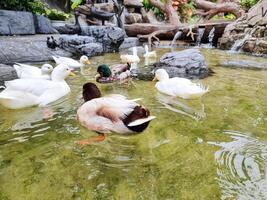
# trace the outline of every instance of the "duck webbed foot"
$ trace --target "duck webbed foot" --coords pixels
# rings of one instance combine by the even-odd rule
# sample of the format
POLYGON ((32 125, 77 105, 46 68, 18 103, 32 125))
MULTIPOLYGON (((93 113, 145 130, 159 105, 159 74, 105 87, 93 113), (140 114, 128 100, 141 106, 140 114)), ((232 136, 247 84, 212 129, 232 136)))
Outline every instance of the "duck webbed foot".
POLYGON ((78 144, 82 146, 90 145, 91 144, 101 142, 105 140, 105 135, 102 133, 98 133, 98 136, 90 138, 83 140, 77 141, 78 144))

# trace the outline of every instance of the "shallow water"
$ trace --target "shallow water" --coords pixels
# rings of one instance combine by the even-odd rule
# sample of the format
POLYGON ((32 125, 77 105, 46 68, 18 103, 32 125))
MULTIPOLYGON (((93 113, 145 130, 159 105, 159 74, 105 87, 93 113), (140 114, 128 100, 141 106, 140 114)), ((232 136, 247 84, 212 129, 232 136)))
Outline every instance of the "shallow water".
MULTIPOLYGON (((216 74, 201 81, 204 85, 209 86, 210 92, 200 99, 196 100, 184 100, 171 98, 155 91, 154 82, 135 81, 129 84, 100 85, 104 94, 119 93, 134 98, 143 97, 142 104, 146 105, 157 119, 153 121, 145 132, 132 136, 108 135, 104 142, 84 147, 76 146, 75 141, 97 135, 81 127, 75 120, 76 111, 81 103, 81 85, 87 81, 92 81, 95 73, 95 68, 84 72, 85 75, 67 78, 73 92, 65 98, 58 101, 49 107, 54 113, 54 117, 48 120, 43 119, 42 109, 37 107, 14 111, 0 108, 0 199, 50 199, 142 199, 146 200, 167 199, 267 199, 267 129, 266 125, 267 117, 267 71, 223 68, 217 64, 227 59, 253 60, 259 62, 267 62, 259 58, 224 52, 212 49, 203 50, 209 66, 216 74)), ((109 54, 102 57, 96 57, 91 60, 95 67, 100 63, 106 63, 110 64, 118 62, 119 54, 109 54)), ((159 49, 157 54, 162 54, 170 49, 159 49)))

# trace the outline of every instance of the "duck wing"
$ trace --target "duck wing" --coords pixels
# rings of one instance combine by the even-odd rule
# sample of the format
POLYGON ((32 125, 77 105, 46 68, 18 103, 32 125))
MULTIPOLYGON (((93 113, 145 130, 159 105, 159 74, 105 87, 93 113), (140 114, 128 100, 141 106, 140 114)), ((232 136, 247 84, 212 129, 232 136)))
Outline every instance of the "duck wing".
POLYGON ((65 57, 60 57, 52 56, 56 63, 59 64, 65 64, 69 66, 70 67, 77 68, 81 67, 81 65, 78 61, 71 58, 65 57))
POLYGON ((32 93, 33 94, 39 96, 47 89, 55 87, 56 83, 52 81, 48 80, 40 79, 16 79, 14 80, 5 82, 5 86, 9 89, 15 90, 32 93))
POLYGON ((30 77, 41 76, 41 69, 37 67, 29 65, 17 63, 13 65, 13 66, 17 72, 17 73, 20 78, 25 78, 30 77))

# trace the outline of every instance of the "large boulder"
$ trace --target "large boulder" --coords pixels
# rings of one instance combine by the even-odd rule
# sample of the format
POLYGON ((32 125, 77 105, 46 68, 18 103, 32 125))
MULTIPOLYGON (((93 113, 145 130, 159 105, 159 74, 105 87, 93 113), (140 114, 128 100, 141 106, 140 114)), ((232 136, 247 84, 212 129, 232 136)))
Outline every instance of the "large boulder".
POLYGON ((153 76, 153 73, 158 69, 162 68, 166 70, 171 78, 174 77, 181 77, 188 78, 192 79, 203 78, 207 77, 210 73, 210 71, 207 66, 204 56, 201 53, 199 49, 188 49, 186 50, 171 52, 165 54, 161 57, 159 62, 152 65, 147 66, 144 68, 140 68, 134 71, 134 72, 139 79, 146 80, 151 80, 153 76))
POLYGON ((74 54, 79 55, 86 55, 89 57, 100 55, 104 54, 103 53, 103 47, 101 43, 97 43, 95 38, 93 37, 88 36, 70 35, 64 35, 59 38, 59 44, 61 48, 74 54))
MULTIPOLYGON (((0 37, 0 63, 11 64, 15 62, 38 62, 52 60, 52 55, 56 55, 69 57, 73 55, 71 53, 64 50, 58 48, 56 49, 51 49, 47 48, 46 39, 47 35, 34 35, 32 36, 19 36, 15 37, 11 36, 4 36, 0 37), (5 47, 7 48, 1 48, 1 46, 5 47)), ((59 35, 54 35, 54 39, 58 39, 59 35)))
POLYGON ((4 65, 5 64, 0 64, 0 86, 3 86, 5 81, 13 80, 14 79, 18 78, 17 74, 15 70, 12 66, 4 65))
POLYGON ((49 19, 44 16, 40 15, 35 15, 34 17, 35 29, 36 33, 41 34, 57 34, 58 32, 52 25, 49 19))
POLYGON ((267 22, 267 14, 265 13, 267 10, 267 0, 262 0, 249 10, 249 12, 239 19, 231 24, 227 26, 222 37, 219 41, 219 47, 222 49, 230 49, 234 51, 242 51, 260 55, 267 56, 267 45, 266 47, 267 39, 267 28, 266 30, 267 22))
POLYGON ((33 14, 29 12, 12 11, 4 10, 0 10, 0 35, 24 35, 35 34, 35 29, 33 17, 33 14))
MULTIPOLYGON (((140 42, 138 38, 136 37, 129 37, 125 38, 123 43, 121 44, 119 49, 121 50, 119 51, 133 47, 139 46, 140 44, 140 42)), ((132 54, 132 49, 131 52, 132 54)))
POLYGON ((118 52, 119 50, 120 45, 122 44, 126 35, 125 31, 117 27, 105 26, 85 26, 87 27, 82 26, 82 35, 90 36, 96 38, 96 41, 103 44, 104 50, 104 52, 118 52))

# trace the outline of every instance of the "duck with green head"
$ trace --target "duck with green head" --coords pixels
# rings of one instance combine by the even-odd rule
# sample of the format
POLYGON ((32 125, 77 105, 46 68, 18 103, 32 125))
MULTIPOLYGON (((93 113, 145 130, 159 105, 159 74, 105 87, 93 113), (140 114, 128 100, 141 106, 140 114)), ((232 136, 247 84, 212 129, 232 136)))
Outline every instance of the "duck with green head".
POLYGON ((131 100, 127 99, 127 97, 117 94, 102 97, 101 93, 97 86, 93 83, 89 82, 83 85, 83 96, 85 103, 78 109, 77 114, 77 118, 81 125, 90 130, 95 131, 100 135, 97 138, 84 140, 77 142, 82 145, 91 144, 92 142, 96 142, 101 141, 105 139, 105 133, 111 133, 128 134, 139 133, 145 130, 148 126, 151 120, 155 119, 155 116, 151 116, 149 110, 142 106, 136 103, 139 99, 135 99, 131 100))
POLYGON ((123 64, 119 64, 113 65, 110 67, 106 64, 101 64, 103 65, 99 65, 97 69, 96 81, 100 83, 109 83, 117 81, 121 81, 126 79, 130 77, 131 75, 129 68, 129 65, 123 64))

